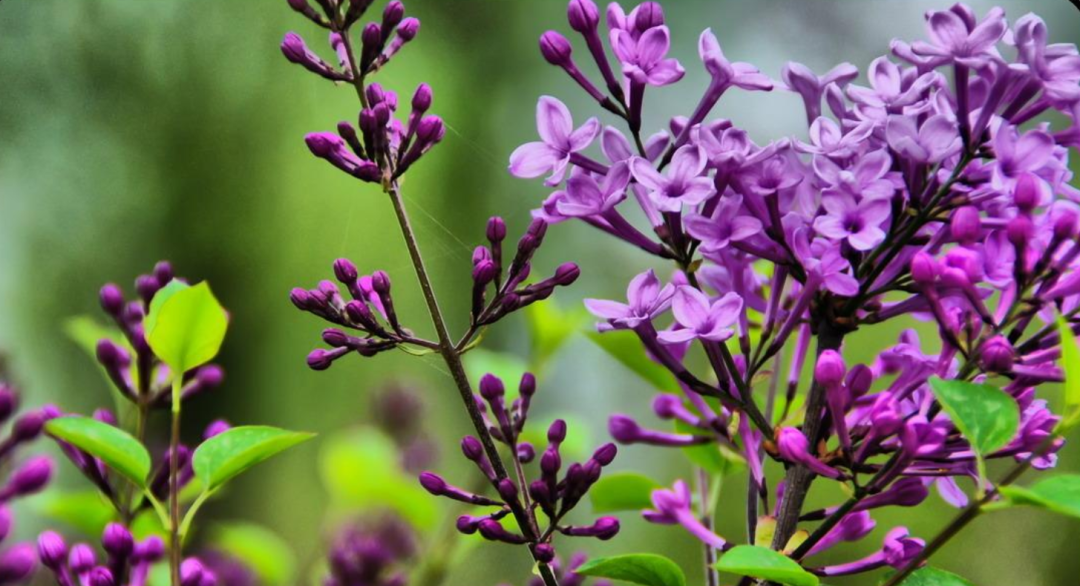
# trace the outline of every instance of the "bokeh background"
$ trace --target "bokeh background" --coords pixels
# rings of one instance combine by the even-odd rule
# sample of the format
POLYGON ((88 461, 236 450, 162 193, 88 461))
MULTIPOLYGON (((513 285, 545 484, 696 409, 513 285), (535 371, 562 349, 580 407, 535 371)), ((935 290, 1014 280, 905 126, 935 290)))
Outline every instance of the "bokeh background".
MULTIPOLYGON (((443 447, 442 469, 452 478, 465 474, 455 443, 469 428, 441 363, 393 352, 373 360, 351 359, 318 374, 305 367, 304 357, 319 341, 320 323, 290 306, 287 291, 329 277, 332 259, 349 256, 365 271, 383 268, 393 276, 399 313, 422 332, 429 327, 390 208, 375 188, 361 186, 309 155, 301 137, 356 115, 355 95, 287 64, 277 47, 285 31, 298 30, 318 47, 321 34, 279 0, 6 0, 0 4, 0 342, 31 405, 54 401, 67 410, 87 412, 110 399, 94 365, 63 331, 69 317, 97 313, 97 288, 110 280, 126 285, 160 258, 172 260, 182 275, 209 280, 234 317, 221 360, 228 372, 227 385, 189 408, 192 430, 215 417, 317 431, 325 438, 366 419, 371 392, 390 380, 405 381, 420 391, 428 405, 427 429, 443 447)), ((435 87, 435 110, 448 122, 448 137, 410 176, 404 190, 444 307, 456 329, 466 323, 470 254, 489 215, 502 214, 519 234, 546 190, 538 183, 514 180, 505 171, 509 151, 535 136, 534 107, 538 94, 555 94, 583 118, 594 109, 577 87, 541 59, 534 40, 547 28, 567 29, 562 1, 410 0, 407 9, 424 23, 420 34, 378 79, 407 97, 421 80, 435 87)), ((699 30, 712 26, 730 59, 750 61, 776 79, 786 59, 795 59, 820 72, 843 60, 864 67, 896 38, 921 38, 923 12, 944 4, 920 1, 676 1, 665 3, 676 55, 689 70, 684 83, 649 94, 652 127, 665 123, 658 113, 690 112, 706 82, 695 51, 699 30)), ((1066 586, 1078 583, 1080 526, 1042 512, 1015 510, 988 516, 941 552, 936 564, 958 571, 980 585, 1066 586)), ((293 546, 300 568, 296 583, 307 583, 317 569, 335 515, 320 477, 317 441, 250 472, 227 495, 207 509, 206 519, 249 519, 273 529, 293 546)), ((568 414, 587 427, 594 445, 606 439, 606 414, 619 411, 647 417, 652 390, 580 335, 548 365, 537 409, 547 415, 568 414)), ((569 259, 581 263, 583 278, 556 298, 561 308, 579 307, 582 296, 617 297, 649 260, 578 223, 554 227, 538 261, 540 274, 569 259)), ((729 93, 715 111, 749 129, 758 142, 805 132, 802 106, 794 94, 729 93)), ((586 545, 595 555, 654 550, 682 561, 693 584, 700 579, 700 547, 676 529, 652 526, 624 514, 624 534, 612 542, 586 545)), ((447 578, 451 585, 522 584, 530 566, 520 551, 490 544, 470 551, 447 578)), ((1056 41, 1080 41, 1080 13, 1065 0, 1005 3, 1012 19, 1031 10, 1044 16, 1056 41)), ((644 470, 665 483, 688 472, 684 462, 662 451, 629 447, 615 466, 644 470)), ((881 528, 904 522, 918 535, 931 535, 953 512, 934 495, 923 508, 878 515, 881 528)), ((502 322, 485 338, 486 347, 526 357, 530 351, 523 319, 502 322)), ((741 538, 743 478, 735 478, 721 500, 720 532, 741 538)), ((898 327, 862 336, 850 356, 868 360, 900 331, 898 327)), ((48 523, 31 503, 21 512, 19 532, 27 536, 48 523)), ((1080 470, 1080 453, 1066 449, 1061 468, 1080 470)), ((840 557, 878 547, 877 534, 840 557)), ((66 469, 60 484, 78 487, 81 480, 66 469)), ((819 489, 822 504, 839 496, 819 489)))

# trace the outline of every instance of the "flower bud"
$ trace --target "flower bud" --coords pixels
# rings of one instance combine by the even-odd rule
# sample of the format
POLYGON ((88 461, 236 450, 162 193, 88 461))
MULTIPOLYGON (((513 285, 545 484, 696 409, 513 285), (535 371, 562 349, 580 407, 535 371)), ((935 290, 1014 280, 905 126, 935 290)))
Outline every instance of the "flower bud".
POLYGON ((307 290, 300 288, 293 288, 290 293, 290 300, 299 310, 307 310, 311 305, 311 296, 307 290))
POLYGON ((416 135, 419 142, 425 145, 429 145, 439 142, 445 134, 444 124, 440 117, 432 115, 428 115, 423 117, 417 127, 416 135))
POLYGON ((525 372, 522 376, 519 385, 519 394, 523 397, 530 397, 534 395, 536 390, 536 378, 531 372, 525 372))
POLYGON ((45 420, 44 415, 39 411, 33 411, 27 413, 22 416, 14 423, 12 431, 12 436, 16 441, 23 442, 31 440, 37 437, 42 431, 45 420))
POLYGON ((1011 371, 1013 367, 1015 359, 1015 353, 1013 347, 1004 336, 998 335, 991 338, 985 342, 981 352, 981 364, 988 372, 1003 373, 1007 373, 1011 371))
POLYGON ((80 543, 73 546, 70 551, 68 562, 70 569, 77 574, 84 574, 90 571, 96 564, 96 556, 92 548, 88 544, 80 543))
POLYGON ((814 372, 815 380, 818 384, 829 388, 841 385, 844 380, 846 372, 846 366, 841 355, 834 350, 826 350, 821 353, 818 359, 814 372))
POLYGON ((981 232, 981 220, 979 210, 973 206, 963 206, 956 210, 953 214, 950 221, 950 232, 953 238, 959 242, 967 244, 977 240, 981 232))
POLYGON ((216 364, 207 364, 197 370, 195 376, 195 380, 200 387, 207 388, 215 388, 221 385, 224 379, 224 371, 222 367, 216 364))
POLYGON ((12 415, 16 409, 18 404, 18 395, 9 387, 0 381, 0 422, 6 421, 12 415))
POLYGON ((548 449, 542 454, 540 462, 540 466, 542 473, 548 476, 554 476, 561 467, 561 456, 556 450, 548 449))
POLYGON ((567 10, 569 24, 572 29, 580 33, 585 33, 596 29, 599 22, 599 15, 597 5, 591 0, 570 0, 567 10))
POLYGON ((174 271, 170 262, 163 260, 156 263, 153 270, 153 275, 158 281, 162 288, 174 279, 174 271))
POLYGON ((508 478, 503 478, 498 484, 497 489, 500 496, 505 502, 511 502, 516 500, 518 492, 516 484, 508 478))
POLYGON ((232 427, 228 421, 224 419, 217 419, 209 424, 203 432, 203 439, 204 441, 221 434, 231 429, 232 427))
POLYGON ((115 586, 114 579, 112 573, 108 568, 102 567, 95 567, 90 572, 87 582, 88 586, 115 586))
POLYGON ((312 369, 318 371, 325 370, 330 367, 334 359, 334 355, 325 349, 316 349, 311 351, 307 357, 307 365, 312 369))
POLYGON ((631 418, 624 415, 611 415, 608 427, 610 435, 617 441, 621 443, 633 443, 640 437, 640 426, 631 418))
POLYGON ((152 563, 163 559, 166 551, 164 541, 158 536, 151 535, 136 545, 134 551, 134 558, 140 561, 152 563))
POLYGON ((115 317, 119 317, 124 305, 124 300, 122 291, 119 286, 110 283, 102 287, 99 293, 99 298, 102 309, 107 313, 115 317))
POLYGON ((398 26, 396 30, 399 37, 405 42, 410 41, 417 35, 420 27, 420 22, 417 18, 409 17, 403 20, 398 26))
POLYGON ((473 268, 472 273, 472 277, 475 283, 482 286, 487 284, 493 281, 498 271, 493 261, 485 259, 477 263, 473 268))
POLYGON ((662 8, 659 3, 651 1, 640 4, 635 10, 635 18, 633 23, 627 23, 634 27, 638 33, 643 33, 652 27, 662 26, 664 23, 664 17, 662 8))
POLYGON ((482 378, 479 385, 479 391, 482 397, 490 401, 498 399, 504 396, 505 390, 503 382, 498 378, 491 374, 485 374, 482 378))
POLYGON ((562 67, 572 63, 571 56, 572 52, 572 48, 569 41, 562 35, 558 32, 549 30, 540 37, 539 46, 544 59, 550 64, 562 67))
POLYGON ((1013 199, 1018 209, 1022 212, 1029 212, 1035 208, 1039 203, 1041 199, 1041 186, 1038 178, 1030 173, 1022 173, 1016 182, 1013 193, 1013 199))
POLYGON ((519 462, 523 464, 527 464, 531 462, 535 459, 536 453, 534 446, 527 442, 522 442, 517 445, 516 456, 519 462))
POLYGON ((42 490, 51 478, 53 473, 53 463, 47 456, 37 456, 30 459, 25 463, 12 475, 5 492, 10 491, 16 495, 23 496, 42 490))
POLYGON ((560 419, 556 419, 549 427, 547 435, 549 442, 557 444, 562 442, 565 440, 567 432, 567 426, 564 420, 560 419))
POLYGON ((181 563, 180 573, 181 577, 180 586, 203 586, 207 576, 208 571, 197 558, 188 558, 181 563))
POLYGON ((104 530, 102 538, 102 545, 104 550, 116 558, 126 558, 134 551, 134 540, 130 531, 125 527, 118 523, 109 523, 104 530))
POLYGON ((1033 239, 1035 232, 1035 226, 1030 216, 1021 214, 1009 221, 1006 227, 1006 234, 1008 239, 1014 246, 1019 247, 1025 246, 1033 239))
POLYGON ((472 436, 467 436, 462 439, 461 446, 463 453, 469 460, 476 461, 480 460, 484 454, 483 446, 477 438, 472 436))
POLYGON ((617 446, 612 443, 607 443, 596 450, 592 458, 602 466, 607 466, 613 461, 617 454, 617 446))
POLYGON ((0 583, 9 584, 27 579, 34 568, 35 560, 34 549, 30 544, 21 543, 15 545, 0 555, 0 583))
POLYGON ((443 495, 447 488, 447 484, 443 478, 436 474, 431 472, 425 472, 419 475, 419 481, 422 487, 434 496, 439 496, 443 495))
POLYGON ((433 92, 431 86, 426 83, 421 83, 417 88, 413 96, 411 103, 412 111, 417 114, 422 114, 430 108, 433 98, 433 92))
POLYGON ((1062 240, 1071 238, 1076 234, 1077 230, 1078 218, 1077 213, 1069 209, 1059 210, 1058 214, 1054 220, 1053 229, 1055 237, 1062 240))
POLYGON ((333 347, 347 347, 349 344, 349 336, 339 329, 333 328, 326 328, 322 333, 322 338, 325 343, 333 347))
POLYGON ((486 236, 489 241, 494 244, 502 242, 505 239, 507 232, 505 221, 501 217, 495 216, 488 220, 486 231, 486 236))
POLYGON ((5 505, 0 505, 0 541, 4 541, 10 533, 13 523, 11 510, 5 505))
POLYGON ((67 547, 61 535, 54 531, 46 531, 39 535, 37 542, 38 555, 43 565, 55 571, 63 564, 67 553, 67 547))
POLYGON ((912 278, 917 284, 925 286, 933 284, 939 272, 939 266, 936 260, 932 256, 925 252, 920 252, 915 254, 911 261, 910 267, 912 278))
POLYGON ((863 364, 857 364, 847 373, 846 384, 852 396, 856 398, 863 396, 868 392, 874 381, 873 371, 867 366, 863 364))
POLYGON ((393 0, 386 5, 383 13, 382 28, 388 35, 389 30, 395 27, 401 22, 404 17, 405 12, 405 8, 403 4, 400 0, 393 0))
POLYGON ((355 265, 347 259, 343 258, 339 258, 333 262, 333 269, 337 279, 344 284, 352 284, 358 279, 358 271, 355 265))
POLYGON ((550 543, 540 543, 534 549, 535 558, 538 562, 545 563, 550 563, 554 561, 555 557, 555 549, 550 543))
POLYGON ((361 40, 364 52, 366 53, 372 51, 377 47, 381 45, 383 41, 382 33, 379 25, 375 23, 368 23, 363 29, 361 35, 361 40))
POLYGON ((574 282, 580 275, 580 269, 577 264, 571 262, 560 265, 556 270, 554 280, 558 286, 568 286, 574 282))
POLYGON ((467 515, 463 515, 458 517, 455 524, 458 531, 464 534, 471 535, 476 533, 479 522, 482 518, 475 517, 467 515))

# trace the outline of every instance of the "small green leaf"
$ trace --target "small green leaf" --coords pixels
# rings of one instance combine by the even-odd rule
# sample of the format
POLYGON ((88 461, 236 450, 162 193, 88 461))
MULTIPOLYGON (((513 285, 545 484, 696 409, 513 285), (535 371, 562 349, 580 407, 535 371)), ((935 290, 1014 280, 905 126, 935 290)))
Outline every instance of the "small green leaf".
POLYGON ((1080 475, 1069 474, 1056 476, 1040 480, 1030 487, 1004 486, 1000 488, 1000 492, 1016 505, 1030 505, 1040 507, 1061 514, 1073 517, 1080 518, 1080 475))
POLYGON ((651 508, 651 494, 654 489, 659 488, 659 484, 642 474, 631 472, 618 472, 604 476, 593 485, 588 494, 591 500, 594 513, 607 513, 621 511, 634 511, 651 508))
POLYGON ((632 331, 619 330, 602 333, 590 332, 588 337, 615 359, 657 389, 667 391, 678 389, 678 383, 674 376, 665 368, 651 360, 647 355, 640 341, 632 331))
POLYGON ((680 567, 671 560, 663 556, 652 554, 628 554, 623 555, 590 559, 574 571, 578 574, 587 576, 600 577, 629 582, 646 586, 685 586, 686 582, 684 574, 680 567))
POLYGON ((161 302, 157 302, 160 292, 156 295, 146 322, 147 341, 156 355, 176 373, 183 373, 208 362, 216 356, 224 339, 228 323, 228 315, 214 296, 206 282, 189 287, 169 285, 161 291, 167 291, 161 302))
POLYGON ((94 419, 78 416, 67 416, 51 419, 44 428, 52 436, 65 441, 90 454, 101 459, 106 466, 130 480, 139 488, 144 488, 151 468, 151 459, 149 454, 139 441, 121 429, 94 419))
POLYGON ((1003 447, 1010 442, 1017 432, 1020 419, 1019 407, 1014 399, 1003 391, 991 386, 955 380, 944 380, 933 376, 929 381, 935 396, 956 426, 979 455, 985 456, 1003 447))
POLYGON ((201 480, 205 491, 215 490, 229 480, 251 467, 285 450, 314 437, 311 433, 295 432, 267 426, 240 426, 228 430, 205 441, 195 450, 192 460, 195 476, 201 480))
POLYGON ((1064 393, 1065 403, 1064 416, 1059 425, 1060 430, 1064 432, 1080 423, 1080 347, 1078 347, 1076 338, 1069 323, 1063 316, 1058 316, 1057 323, 1062 355, 1062 365, 1064 372, 1064 393))
MULTIPOLYGON (((902 586, 974 586, 971 582, 950 572, 929 566, 918 569, 913 572, 902 582, 902 586)), ((886 581, 896 572, 888 572, 885 577, 886 581)))
POLYGON ((819 581, 818 577, 804 570, 797 562, 782 554, 766 547, 747 545, 739 545, 725 553, 715 566, 719 571, 773 581, 791 586, 818 586, 819 581))
POLYGON ((171 298, 177 292, 190 288, 190 285, 177 279, 173 279, 154 294, 146 316, 145 316, 143 325, 146 332, 152 331, 156 325, 157 320, 160 315, 160 311, 165 302, 171 298))
POLYGON ((242 562, 258 576, 260 583, 275 586, 293 583, 296 572, 296 564, 295 555, 288 543, 275 533, 264 527, 248 523, 236 523, 217 526, 213 532, 212 545, 242 562))

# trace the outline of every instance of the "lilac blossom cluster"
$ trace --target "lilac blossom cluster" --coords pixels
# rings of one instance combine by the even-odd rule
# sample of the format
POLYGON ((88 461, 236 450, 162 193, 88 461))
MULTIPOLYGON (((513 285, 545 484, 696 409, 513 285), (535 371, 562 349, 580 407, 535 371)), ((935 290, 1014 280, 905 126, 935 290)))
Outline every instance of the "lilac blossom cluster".
POLYGON ((407 523, 397 517, 386 517, 378 520, 357 522, 344 527, 335 538, 329 553, 329 574, 323 582, 324 586, 405 586, 408 582, 405 566, 417 556, 416 535, 407 523))
MULTIPOLYGON (((104 559, 100 561, 92 544, 78 543, 68 546, 61 535, 53 531, 44 532, 38 537, 37 551, 42 564, 50 572, 60 586, 115 586, 120 583, 132 586, 144 586, 147 582, 151 565, 165 558, 166 547, 161 537, 151 536, 137 542, 130 531, 120 523, 110 523, 104 529, 101 539, 101 546, 105 553, 104 559)), ((213 580, 205 580, 200 564, 196 560, 190 559, 183 574, 185 586, 213 586, 213 580)))
POLYGON ((7 437, 0 441, 0 466, 12 472, 6 473, 0 492, 0 542, 4 549, 0 553, 0 583, 5 584, 21 583, 30 578, 37 562, 32 545, 25 543, 4 543, 13 530, 14 518, 10 505, 14 500, 37 493, 44 489, 52 477, 54 465, 47 456, 33 456, 16 465, 15 458, 20 449, 40 436, 46 416, 39 410, 33 410, 18 414, 20 395, 13 386, 4 380, 2 369, 0 369, 0 424, 11 422, 7 437))
POLYGON ((463 515, 457 519, 457 529, 464 534, 478 533, 489 540, 513 544, 528 544, 529 540, 521 533, 504 527, 500 522, 516 511, 524 510, 533 533, 543 537, 533 546, 538 560, 549 563, 555 559, 555 551, 550 538, 556 533, 576 537, 594 537, 604 541, 613 537, 619 532, 619 520, 614 517, 601 517, 588 526, 565 525, 564 519, 582 499, 601 476, 602 469, 612 462, 617 452, 616 445, 609 443, 601 446, 587 462, 570 464, 559 478, 563 465, 560 447, 567 435, 567 426, 564 420, 554 420, 547 432, 548 445, 539 458, 539 477, 530 481, 523 466, 537 459, 536 447, 521 439, 536 390, 536 380, 530 372, 521 378, 517 397, 508 405, 504 383, 498 378, 488 373, 479 382, 479 395, 475 399, 484 416, 484 423, 493 438, 506 446, 515 459, 515 478, 499 478, 494 472, 479 439, 470 435, 463 439, 461 445, 464 456, 474 463, 495 491, 497 498, 485 496, 450 484, 438 474, 427 472, 420 475, 421 485, 433 495, 481 507, 494 507, 495 511, 479 515, 463 515), (548 522, 547 528, 540 524, 537 510, 542 511, 548 522))
MULTIPOLYGON (((653 406, 658 418, 680 421, 676 432, 648 430, 627 416, 612 416, 609 429, 618 442, 667 446, 716 444, 735 450, 749 462, 748 530, 752 540, 760 511, 776 523, 772 546, 800 561, 843 541, 861 540, 873 526, 869 510, 887 505, 914 506, 924 499, 930 485, 958 507, 968 499, 957 480, 979 477, 974 449, 934 399, 929 379, 981 381, 998 376, 1022 413, 1019 431, 1006 447, 988 455, 1052 467, 1061 441, 1048 441, 1059 418, 1034 393, 1040 384, 1062 380, 1059 340, 1052 323, 1059 312, 1078 330, 1080 287, 1078 228, 1080 191, 1069 185, 1068 149, 1080 146, 1080 58, 1074 45, 1050 44, 1045 22, 1030 13, 1010 25, 999 7, 980 17, 963 4, 926 14, 928 41, 892 41, 890 54, 873 60, 860 84, 858 68, 845 62, 820 76, 801 64, 788 63, 777 83, 747 63, 729 61, 711 30, 701 32, 697 51, 710 80, 690 115, 670 115, 668 128, 643 136, 642 113, 646 90, 680 82, 685 68, 669 54, 671 36, 659 3, 643 2, 628 13, 615 2, 607 6, 606 25, 592 0, 570 0, 567 20, 587 49, 587 58, 576 59, 570 39, 553 30, 542 34, 539 50, 626 128, 604 125, 594 116, 578 126, 562 101, 546 95, 537 104, 538 141, 520 146, 510 157, 509 173, 522 178, 546 177, 545 185, 556 189, 533 214, 551 225, 574 217, 640 250, 677 265, 667 282, 650 270, 631 280, 625 301, 587 300, 601 331, 630 330, 638 337, 650 357, 678 378, 683 395, 662 395, 653 406), (718 101, 728 90, 769 91, 777 87, 799 94, 806 112, 808 135, 758 144, 730 120, 711 116, 718 101), (845 336, 903 316, 933 322, 941 336, 941 350, 930 350, 909 330, 871 364, 848 364, 843 355, 845 336), (852 484, 859 496, 854 507, 804 513, 805 494, 817 476, 852 484), (803 523, 830 519, 807 539, 790 541, 803 523), (782 480, 766 478, 764 459, 780 461, 786 471, 782 480), (770 367, 777 383, 767 391, 754 388, 770 367), (1058 130, 1041 118, 1055 110, 1068 121, 1058 130), (799 379, 808 365, 815 382, 800 394, 799 379), (601 82, 584 71, 585 60, 593 61, 601 82)), ((655 492, 646 520, 682 526, 715 551, 731 547, 694 512, 686 483, 655 492)), ((917 563, 924 543, 899 526, 889 531, 879 553, 837 566, 804 566, 821 576, 841 575, 917 563)))

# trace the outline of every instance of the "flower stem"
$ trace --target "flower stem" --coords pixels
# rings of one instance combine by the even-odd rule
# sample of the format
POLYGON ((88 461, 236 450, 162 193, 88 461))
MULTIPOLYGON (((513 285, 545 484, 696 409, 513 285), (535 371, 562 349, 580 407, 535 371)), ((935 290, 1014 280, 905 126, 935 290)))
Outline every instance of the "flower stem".
POLYGON ((170 573, 172 586, 180 586, 180 576, 181 554, 182 547, 180 531, 179 478, 179 466, 178 449, 180 442, 180 424, 181 420, 180 399, 182 391, 182 373, 174 375, 172 385, 172 423, 171 427, 169 475, 170 491, 170 573))
MULTIPOLYGON (((497 478, 501 480, 508 478, 508 473, 474 398, 474 394, 463 365, 461 358, 449 333, 430 280, 419 246, 396 181, 391 181, 385 189, 390 198, 433 324, 439 344, 439 352, 450 372, 463 403, 497 478)), ((534 549, 537 542, 537 536, 533 528, 535 522, 516 499, 509 503, 523 535, 530 544, 530 551, 535 555, 534 549)), ((549 565, 537 560, 537 568, 546 586, 557 586, 558 582, 549 565)))

